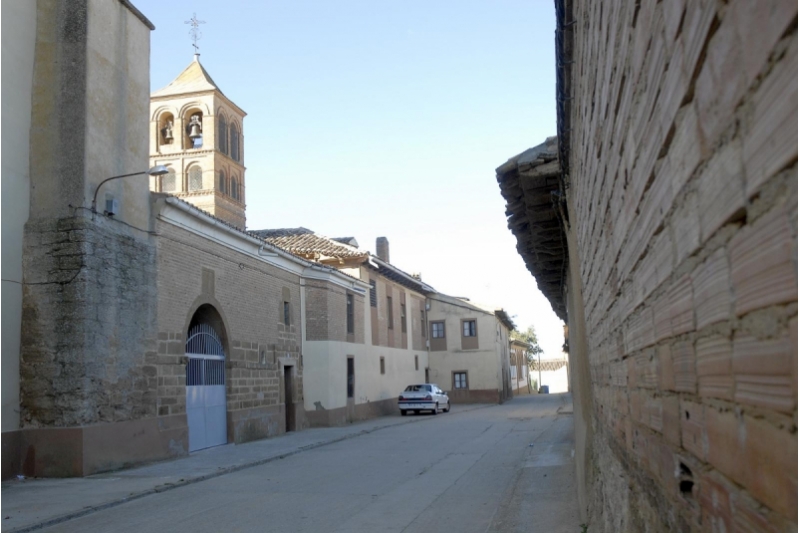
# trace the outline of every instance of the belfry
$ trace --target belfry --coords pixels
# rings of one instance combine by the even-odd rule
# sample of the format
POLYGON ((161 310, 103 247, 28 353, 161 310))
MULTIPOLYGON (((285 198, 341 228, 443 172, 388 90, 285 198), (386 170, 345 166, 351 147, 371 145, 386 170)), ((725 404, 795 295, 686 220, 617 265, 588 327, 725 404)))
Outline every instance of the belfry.
POLYGON ((151 178, 150 190, 174 195, 241 229, 245 229, 245 174, 243 146, 243 120, 247 113, 226 97, 199 61, 199 54, 195 53, 193 61, 167 86, 151 94, 150 115, 150 165, 165 165, 169 170, 169 174, 151 178))

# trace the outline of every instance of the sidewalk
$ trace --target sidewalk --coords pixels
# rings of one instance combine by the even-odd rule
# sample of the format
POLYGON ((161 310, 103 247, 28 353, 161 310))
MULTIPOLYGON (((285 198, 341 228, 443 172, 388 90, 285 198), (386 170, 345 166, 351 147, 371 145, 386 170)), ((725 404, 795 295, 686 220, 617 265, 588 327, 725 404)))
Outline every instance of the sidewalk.
MULTIPOLYGON (((283 458, 305 451, 398 425, 435 420, 439 418, 428 415, 402 417, 398 415, 382 417, 346 426, 329 428, 315 428, 240 445, 225 445, 193 453, 186 457, 119 471, 81 478, 9 480, 2 483, 2 531, 20 533, 59 523, 149 495, 165 491, 283 458)), ((454 405, 447 416, 486 407, 490 405, 454 405)))

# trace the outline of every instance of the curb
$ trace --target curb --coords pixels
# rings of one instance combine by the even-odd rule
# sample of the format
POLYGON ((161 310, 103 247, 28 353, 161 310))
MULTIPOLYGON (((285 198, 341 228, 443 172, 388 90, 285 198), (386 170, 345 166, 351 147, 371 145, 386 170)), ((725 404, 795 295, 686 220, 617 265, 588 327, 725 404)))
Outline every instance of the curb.
MULTIPOLYGON (((256 467, 273 461, 280 460, 307 451, 372 433, 383 429, 435 419, 433 417, 406 419, 402 422, 393 424, 387 424, 324 441, 299 447, 291 451, 245 463, 221 468, 215 472, 187 479, 180 482, 161 485, 132 494, 126 497, 89 507, 48 519, 38 523, 7 530, 7 533, 25 533, 45 528, 79 518, 152 495, 161 493, 250 468, 256 467)), ((454 415, 493 406, 496 404, 482 404, 474 407, 466 408, 456 413, 448 413, 454 415)))

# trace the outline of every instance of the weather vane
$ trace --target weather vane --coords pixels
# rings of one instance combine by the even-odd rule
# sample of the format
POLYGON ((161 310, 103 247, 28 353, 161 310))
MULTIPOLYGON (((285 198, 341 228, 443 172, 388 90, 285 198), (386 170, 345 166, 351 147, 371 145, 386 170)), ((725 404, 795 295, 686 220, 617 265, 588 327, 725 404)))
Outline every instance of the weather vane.
POLYGON ((193 17, 189 20, 184 22, 187 24, 191 24, 191 29, 189 30, 189 34, 191 37, 193 42, 193 46, 195 50, 195 54, 198 54, 199 46, 198 48, 197 41, 203 36, 199 29, 199 24, 205 24, 205 21, 201 21, 197 19, 196 14, 197 13, 193 13, 193 17))

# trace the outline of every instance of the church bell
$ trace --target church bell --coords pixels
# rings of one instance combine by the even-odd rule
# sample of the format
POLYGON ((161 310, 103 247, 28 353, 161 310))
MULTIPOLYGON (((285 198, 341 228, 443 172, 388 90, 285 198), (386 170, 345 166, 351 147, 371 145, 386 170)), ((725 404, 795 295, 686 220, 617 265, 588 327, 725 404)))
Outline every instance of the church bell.
POLYGON ((163 138, 168 141, 173 139, 172 129, 170 128, 164 128, 163 131, 163 138))
POLYGON ((193 140, 195 140, 202 137, 202 136, 199 123, 191 123, 190 128, 189 137, 193 140))

